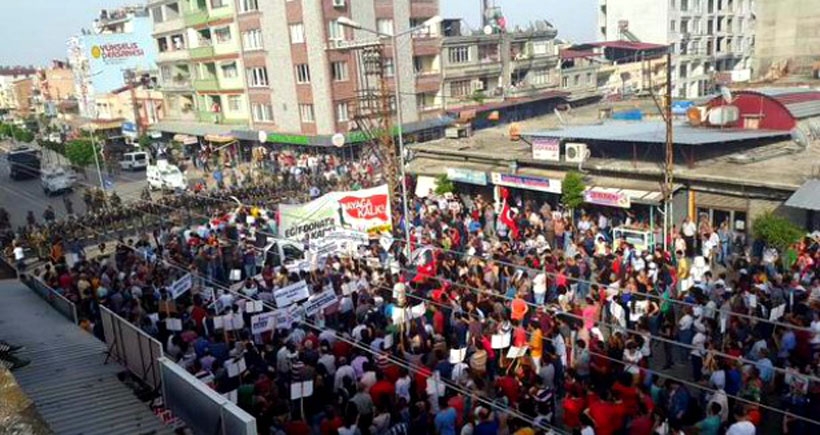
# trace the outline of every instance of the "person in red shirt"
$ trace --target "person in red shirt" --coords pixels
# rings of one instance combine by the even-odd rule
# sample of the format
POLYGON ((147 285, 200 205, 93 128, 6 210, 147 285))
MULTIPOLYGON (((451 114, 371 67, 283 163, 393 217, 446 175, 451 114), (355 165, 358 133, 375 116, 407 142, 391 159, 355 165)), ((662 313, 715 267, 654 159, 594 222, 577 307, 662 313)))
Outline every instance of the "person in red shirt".
POLYGON ((613 385, 612 390, 613 395, 622 402, 625 414, 629 417, 637 415, 639 408, 640 399, 638 389, 632 385, 633 379, 630 373, 623 373, 618 381, 613 385))
POLYGON ((568 391, 566 397, 562 400, 563 416, 563 421, 566 426, 572 429, 580 428, 581 424, 580 417, 586 405, 586 400, 582 397, 575 395, 573 391, 568 391))
POLYGON ((628 435, 652 435, 654 422, 650 412, 645 407, 642 402, 640 406, 638 417, 633 418, 628 427, 628 435))
POLYGON ((509 375, 505 375, 500 377, 496 381, 496 387, 500 389, 503 395, 509 399, 511 406, 517 403, 519 396, 519 384, 517 380, 513 377, 509 375))
POLYGON ((392 405, 395 394, 395 388, 393 384, 387 380, 383 372, 378 370, 376 373, 377 382, 371 387, 369 392, 372 402, 377 405, 385 403, 389 406, 392 405))
POLYGON ((588 399, 589 406, 586 412, 595 424, 595 435, 612 435, 622 429, 624 417, 623 408, 620 403, 608 401, 606 396, 600 397, 594 393, 589 393, 588 399))
POLYGON ((445 320, 446 322, 445 316, 442 310, 435 306, 431 305, 435 310, 432 321, 434 330, 437 334, 444 336, 445 334, 445 320))
POLYGON ((528 338, 527 334, 525 330, 521 325, 519 321, 513 319, 512 323, 514 328, 513 333, 513 341, 512 345, 516 347, 524 347, 528 345, 528 338))

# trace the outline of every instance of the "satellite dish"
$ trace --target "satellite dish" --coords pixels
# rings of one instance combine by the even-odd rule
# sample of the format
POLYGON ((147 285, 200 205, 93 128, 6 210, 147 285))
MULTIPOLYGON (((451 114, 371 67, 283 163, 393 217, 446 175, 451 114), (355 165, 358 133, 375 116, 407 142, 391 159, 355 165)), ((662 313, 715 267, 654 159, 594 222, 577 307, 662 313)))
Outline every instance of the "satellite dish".
POLYGON ((267 132, 263 131, 259 131, 258 134, 258 140, 260 143, 264 143, 267 142, 268 134, 267 132))
POLYGON ((809 142, 808 138, 805 132, 802 129, 796 128, 791 131, 791 137, 794 142, 804 148, 808 146, 809 142))
POLYGON ((485 27, 484 25, 483 31, 485 35, 491 35, 493 32, 493 27, 490 25, 486 25, 485 27))
POLYGON ((338 148, 344 146, 345 144, 346 139, 344 135, 340 133, 337 133, 332 136, 331 141, 334 146, 338 148))
POLYGON ((721 95, 726 104, 732 104, 733 102, 733 96, 731 91, 728 87, 724 86, 723 85, 720 89, 720 91, 721 95))

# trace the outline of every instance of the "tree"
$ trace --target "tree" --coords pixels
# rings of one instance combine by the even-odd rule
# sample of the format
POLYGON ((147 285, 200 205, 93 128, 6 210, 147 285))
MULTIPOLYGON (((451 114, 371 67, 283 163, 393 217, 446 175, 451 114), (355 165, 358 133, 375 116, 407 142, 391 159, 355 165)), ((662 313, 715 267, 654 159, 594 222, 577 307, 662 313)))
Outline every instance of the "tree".
POLYGON ((72 164, 73 165, 80 168, 84 168, 89 165, 94 161, 94 147, 93 147, 90 139, 84 138, 82 139, 72 140, 65 145, 65 155, 72 164))
POLYGON ((451 193, 455 191, 455 187, 453 182, 448 178, 446 174, 443 174, 436 177, 436 184, 435 193, 438 195, 442 195, 446 193, 451 193))
POLYGON ((584 192, 586 188, 584 181, 583 175, 577 172, 572 171, 566 173, 562 183, 562 204, 571 210, 574 210, 579 207, 584 203, 584 192))
POLYGON ((775 248, 780 252, 784 252, 793 244, 799 241, 803 236, 805 232, 798 226, 787 219, 776 215, 771 210, 759 216, 754 219, 752 229, 754 237, 775 248))
POLYGON ((34 133, 30 131, 23 129, 17 129, 15 132, 15 136, 16 140, 27 143, 30 143, 34 141, 35 137, 34 133))

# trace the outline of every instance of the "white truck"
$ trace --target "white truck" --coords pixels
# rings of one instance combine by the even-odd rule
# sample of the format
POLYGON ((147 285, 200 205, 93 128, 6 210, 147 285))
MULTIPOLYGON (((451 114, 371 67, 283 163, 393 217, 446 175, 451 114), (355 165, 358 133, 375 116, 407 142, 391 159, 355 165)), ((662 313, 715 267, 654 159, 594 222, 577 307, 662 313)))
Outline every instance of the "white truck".
POLYGON ((54 167, 42 169, 40 178, 43 192, 48 196, 72 190, 77 177, 60 167, 54 167))
POLYGON ((149 187, 156 190, 183 190, 187 189, 187 181, 184 174, 177 166, 169 164, 166 160, 159 160, 153 165, 148 165, 146 169, 146 175, 149 187))

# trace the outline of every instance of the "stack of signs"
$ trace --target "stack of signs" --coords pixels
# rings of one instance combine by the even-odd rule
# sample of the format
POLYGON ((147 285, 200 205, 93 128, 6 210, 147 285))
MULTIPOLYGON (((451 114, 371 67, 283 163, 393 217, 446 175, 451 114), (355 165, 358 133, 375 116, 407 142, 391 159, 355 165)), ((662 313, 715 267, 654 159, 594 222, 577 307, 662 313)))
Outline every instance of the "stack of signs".
POLYGON ((167 330, 170 331, 182 331, 183 327, 182 320, 177 318, 167 318, 165 321, 167 330))
POLYGON ((274 291, 274 298, 278 308, 285 308, 295 303, 309 298, 310 295, 307 283, 305 281, 301 281, 274 291))
POLYGON ((452 364, 457 364, 463 362, 466 357, 467 351, 467 347, 460 349, 450 349, 449 362, 452 364))
POLYGON ((313 381, 311 380, 309 381, 299 382, 295 382, 291 384, 291 400, 295 400, 309 397, 313 395, 313 381))
POLYGON ((491 340, 491 345, 492 349, 503 349, 509 347, 511 343, 511 336, 510 332, 505 334, 496 334, 492 335, 491 340))
POLYGON ((316 294, 310 297, 304 307, 306 316, 310 317, 318 313, 319 311, 331 306, 337 302, 337 297, 334 291, 327 288, 319 294, 316 294))
POLYGON ((183 294, 192 288, 193 284, 193 279, 192 274, 188 273, 176 281, 169 287, 169 291, 172 298, 176 299, 183 294))

